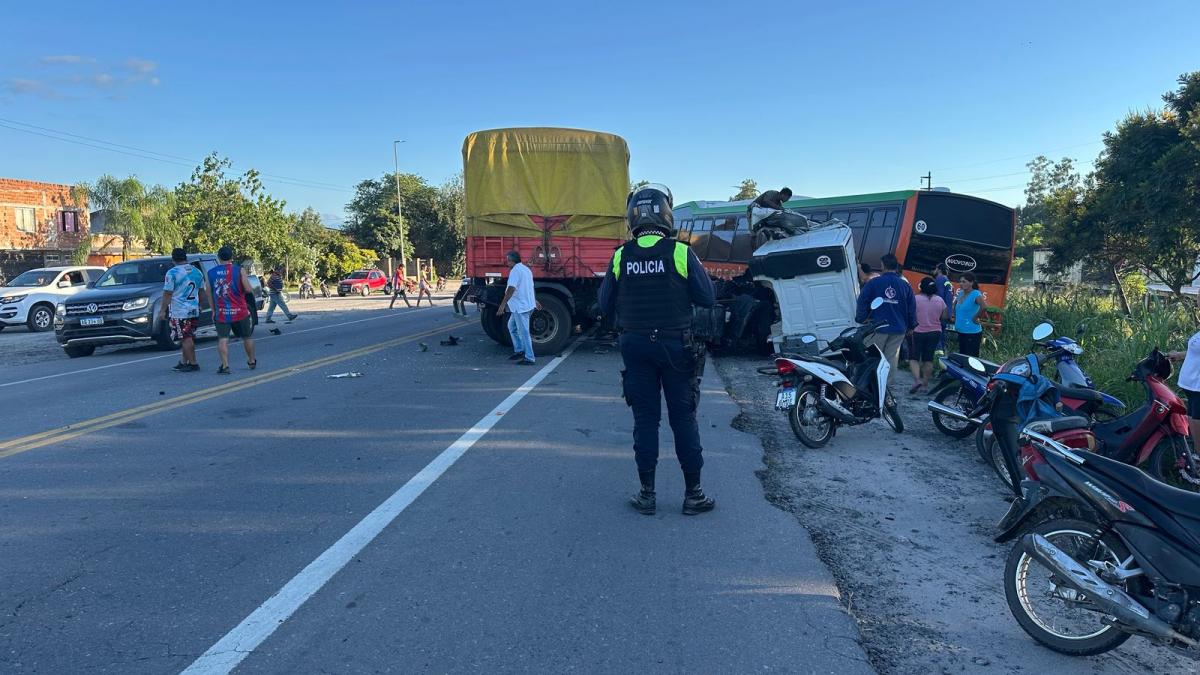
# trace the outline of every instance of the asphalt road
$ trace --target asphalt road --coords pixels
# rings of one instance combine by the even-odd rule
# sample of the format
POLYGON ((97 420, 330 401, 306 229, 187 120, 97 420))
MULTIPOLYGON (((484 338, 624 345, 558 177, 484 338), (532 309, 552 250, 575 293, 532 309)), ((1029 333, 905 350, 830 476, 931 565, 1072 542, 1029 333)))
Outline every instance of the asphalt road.
POLYGON ((665 432, 657 517, 639 516, 623 503, 636 482, 630 443, 631 416, 618 397, 619 354, 602 344, 581 338, 558 359, 541 359, 535 368, 514 366, 477 326, 441 308, 312 313, 259 341, 259 369, 248 372, 233 344, 234 375, 218 377, 211 342, 201 342, 201 373, 172 373, 175 355, 143 350, 109 350, 88 359, 45 358, 4 368, 0 388, 0 590, 0 672, 445 672, 581 671, 870 673, 854 624, 841 608, 833 581, 800 525, 763 499, 760 440, 730 426, 738 412, 713 368, 706 377, 700 413, 706 449, 705 485, 718 501, 716 512, 692 518, 679 514, 682 485, 665 432), (458 347, 438 345, 450 333, 464 338, 458 347), (363 377, 329 379, 347 371, 363 377))

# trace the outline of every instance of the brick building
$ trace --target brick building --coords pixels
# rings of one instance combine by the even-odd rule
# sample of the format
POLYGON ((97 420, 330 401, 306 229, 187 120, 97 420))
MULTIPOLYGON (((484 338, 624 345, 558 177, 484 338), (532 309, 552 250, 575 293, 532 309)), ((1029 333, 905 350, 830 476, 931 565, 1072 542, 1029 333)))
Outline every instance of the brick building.
POLYGON ((0 272, 9 278, 27 269, 40 266, 70 264, 73 253, 83 239, 88 238, 88 218, 86 205, 76 205, 72 193, 72 186, 15 179, 0 178, 0 272))

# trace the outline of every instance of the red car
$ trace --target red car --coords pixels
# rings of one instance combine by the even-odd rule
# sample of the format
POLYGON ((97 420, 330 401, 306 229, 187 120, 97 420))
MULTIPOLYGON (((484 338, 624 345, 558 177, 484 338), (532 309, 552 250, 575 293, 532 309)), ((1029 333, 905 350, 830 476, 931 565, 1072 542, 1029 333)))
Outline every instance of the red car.
POLYGON ((391 285, 385 273, 377 269, 354 271, 349 277, 338 282, 337 294, 342 297, 352 293, 358 293, 365 297, 374 291, 390 292, 391 285))

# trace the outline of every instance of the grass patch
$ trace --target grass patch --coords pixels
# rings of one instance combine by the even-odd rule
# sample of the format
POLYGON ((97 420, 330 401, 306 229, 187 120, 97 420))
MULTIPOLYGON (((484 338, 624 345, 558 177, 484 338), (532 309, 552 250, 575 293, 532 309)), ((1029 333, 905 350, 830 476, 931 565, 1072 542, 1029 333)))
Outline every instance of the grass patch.
POLYGON ((1055 326, 1056 334, 1075 337, 1086 350, 1079 360, 1082 368, 1094 381, 1097 388, 1122 399, 1131 409, 1143 403, 1145 395, 1141 385, 1125 381, 1137 363, 1155 347, 1165 351, 1185 349, 1187 340, 1198 328, 1196 315, 1190 306, 1153 299, 1145 306, 1135 308, 1130 316, 1123 315, 1112 298, 1081 290, 1053 291, 1010 288, 1007 306, 1003 314, 1004 327, 999 336, 988 336, 983 345, 983 357, 1000 362, 1028 353, 1032 328, 1046 320, 1055 326), (1075 336, 1076 327, 1082 324, 1086 327, 1083 337, 1075 336))

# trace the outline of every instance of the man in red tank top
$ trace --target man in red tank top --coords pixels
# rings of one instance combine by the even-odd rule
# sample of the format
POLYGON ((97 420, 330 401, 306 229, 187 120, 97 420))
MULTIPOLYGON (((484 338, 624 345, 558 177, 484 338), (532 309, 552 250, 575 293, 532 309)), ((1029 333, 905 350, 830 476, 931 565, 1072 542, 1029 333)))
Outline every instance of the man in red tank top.
POLYGON ((212 291, 214 325, 218 335, 218 348, 221 364, 218 374, 230 374, 228 344, 231 333, 241 339, 246 353, 248 366, 252 371, 257 366, 254 343, 252 338, 253 326, 245 296, 251 287, 247 274, 240 266, 231 263, 233 252, 229 246, 224 246, 218 252, 218 264, 208 271, 208 282, 212 291))

